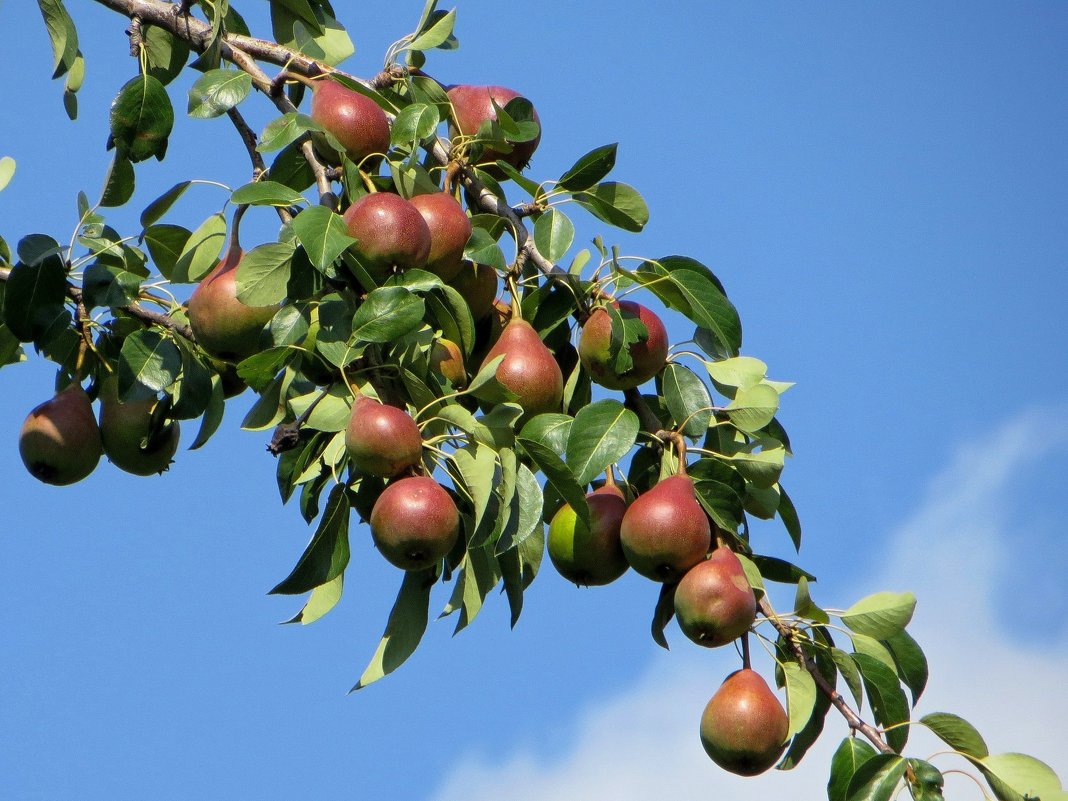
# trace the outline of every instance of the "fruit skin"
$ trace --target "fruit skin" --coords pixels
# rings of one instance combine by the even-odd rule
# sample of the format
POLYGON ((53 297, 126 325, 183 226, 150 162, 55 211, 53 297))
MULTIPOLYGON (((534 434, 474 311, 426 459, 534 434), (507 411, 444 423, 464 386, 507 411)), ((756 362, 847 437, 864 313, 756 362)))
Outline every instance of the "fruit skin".
POLYGON ((475 322, 485 319, 493 309, 499 286, 499 280, 496 270, 488 265, 463 262, 457 274, 446 282, 458 291, 467 302, 475 322))
POLYGON ((636 387, 657 375, 664 366, 668 351, 668 339, 663 323, 656 314, 646 307, 631 301, 612 302, 624 319, 637 318, 647 327, 648 335, 644 341, 629 345, 628 350, 633 362, 632 367, 621 375, 612 368, 611 350, 612 328, 611 315, 602 307, 595 310, 584 325, 579 340, 578 349, 580 360, 595 382, 610 389, 624 390, 636 387))
POLYGON ((703 746, 711 759, 727 771, 743 776, 755 776, 771 768, 783 752, 788 731, 788 717, 780 702, 760 675, 751 669, 746 668, 730 674, 708 703, 701 718, 700 735, 703 746))
MULTIPOLYGON (((459 133, 466 136, 476 135, 483 122, 497 119, 492 100, 503 109, 510 100, 521 96, 517 91, 500 86, 455 85, 446 90, 453 107, 453 124, 459 133)), ((540 130, 538 136, 527 142, 515 143, 510 153, 503 154, 490 148, 485 148, 479 162, 504 161, 520 170, 525 169, 540 141, 541 135, 540 130)), ((488 166, 485 171, 497 178, 504 174, 495 166, 488 166)), ((540 125, 540 119, 534 110, 533 119, 540 125)))
POLYGON ((553 517, 549 527, 547 550, 554 567, 567 580, 582 586, 603 586, 619 578, 629 568, 619 541, 620 524, 627 507, 623 494, 617 487, 606 485, 586 495, 592 525, 587 527, 579 521, 576 513, 570 505, 563 505, 553 517))
POLYGON ((442 192, 414 196, 410 201, 423 217, 429 229, 431 237, 431 245, 425 268, 446 281, 456 276, 463 265, 463 254, 472 229, 470 220, 460 204, 449 194, 442 192))
POLYGON ((636 572, 655 581, 669 583, 677 581, 691 568, 703 560, 711 545, 711 529, 707 518, 695 495, 692 480, 683 474, 663 479, 636 499, 628 508, 621 525, 621 542, 627 561, 636 572))
POLYGON ((357 396, 352 408, 345 438, 347 452, 354 464, 363 472, 382 477, 394 477, 421 463, 422 457, 422 439, 417 425, 407 412, 361 394, 357 396))
POLYGON ((118 396, 116 376, 109 376, 101 383, 99 425, 104 452, 110 461, 125 472, 143 476, 159 474, 167 470, 179 446, 180 428, 177 421, 171 421, 157 432, 152 432, 152 414, 157 402, 155 397, 143 400, 121 401, 118 396), (142 442, 147 438, 148 442, 142 448, 142 442))
POLYGON ((429 363, 431 371, 439 375, 451 383, 454 389, 461 389, 467 386, 467 376, 462 352, 458 345, 452 341, 444 338, 440 338, 435 340, 430 352, 429 363))
POLYGON ((423 476, 400 478, 389 484, 374 504, 369 519, 372 536, 377 547, 389 562, 403 570, 418 570, 432 566, 449 553, 459 537, 460 525, 459 513, 450 494, 432 478, 423 476))
POLYGON ((505 355, 496 372, 496 378, 499 383, 512 392, 528 417, 541 413, 560 410, 563 394, 563 379, 560 367, 552 353, 544 344, 533 327, 526 321, 514 316, 504 328, 496 342, 490 349, 483 360, 482 367, 498 356, 505 355))
POLYGON ((358 240, 352 247, 363 266, 376 278, 385 278, 394 267, 401 270, 425 267, 431 246, 431 233, 421 213, 408 201, 398 195, 386 192, 377 192, 361 197, 346 209, 343 216, 350 235, 358 240))
POLYGON ((257 307, 249 306, 237 299, 236 275, 243 253, 239 245, 232 243, 223 259, 195 288, 187 304, 187 314, 190 326, 199 345, 212 356, 228 361, 239 361, 259 351, 259 335, 277 311, 277 306, 257 307))
POLYGON ((19 453, 30 474, 45 483, 62 486, 72 484, 85 478, 96 468, 102 451, 100 431, 88 396, 79 384, 74 383, 59 392, 51 399, 35 407, 25 419, 19 435, 19 453))
MULTIPOLYGON (((345 149, 349 159, 357 164, 371 154, 384 154, 390 147, 390 131, 387 117, 381 108, 369 98, 330 79, 325 79, 314 82, 310 117, 337 139, 345 149)), ((340 164, 339 154, 319 136, 314 138, 317 151, 333 163, 340 164)))
POLYGON ((756 617, 756 600, 738 557, 728 548, 718 547, 708 559, 694 566, 681 579, 675 592, 674 605, 677 620, 683 633, 695 643, 708 647, 718 647, 733 641, 750 628, 756 617))

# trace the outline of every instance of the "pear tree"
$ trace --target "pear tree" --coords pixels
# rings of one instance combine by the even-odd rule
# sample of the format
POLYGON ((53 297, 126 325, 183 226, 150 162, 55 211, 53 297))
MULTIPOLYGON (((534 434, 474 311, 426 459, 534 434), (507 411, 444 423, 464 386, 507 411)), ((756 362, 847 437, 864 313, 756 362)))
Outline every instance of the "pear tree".
MULTIPOLYGON (((719 276, 692 256, 626 253, 608 241, 613 229, 640 234, 650 215, 639 190, 614 178, 616 143, 578 154, 561 176, 541 176, 527 166, 543 135, 536 100, 497 84, 449 85, 447 52, 458 47, 457 13, 428 0, 412 30, 388 49, 380 73, 361 77, 343 69, 354 45, 330 0, 269 0, 270 30, 253 31, 230 0, 96 0, 127 33, 135 74, 116 90, 109 117, 107 182, 97 199, 79 193, 77 231, 27 231, 0 243, 0 365, 41 357, 56 365, 56 392, 27 414, 18 442, 27 470, 45 483, 68 485, 101 468, 156 475, 176 459, 179 425, 196 429, 194 451, 217 431, 229 399, 244 392, 256 396, 241 427, 269 435, 282 503, 294 502, 314 532, 272 592, 306 598, 294 620, 310 624, 341 602, 351 534, 367 528, 400 588, 383 636, 353 690, 366 687, 400 667, 420 645, 435 585, 452 587, 445 611, 464 629, 499 587, 515 624, 544 561, 577 585, 604 585, 631 569, 658 588, 650 632, 660 646, 673 619, 694 645, 737 649, 739 663, 693 719, 707 754, 719 767, 744 776, 795 767, 822 733, 827 715, 842 715, 850 728, 828 767, 830 800, 941 799, 944 771, 964 769, 1001 801, 1068 799, 1054 771, 1029 755, 989 753, 983 737, 964 718, 945 712, 912 715, 929 677, 924 652, 908 631, 916 601, 910 593, 876 592, 839 611, 820 608, 807 568, 764 553, 750 535, 751 520, 776 520, 798 553, 803 529, 781 477, 791 446, 779 409, 789 383, 769 378, 766 363, 742 352, 741 320, 719 276), (195 174, 158 192, 132 231, 113 228, 108 213, 129 203, 143 162, 182 158, 194 145, 173 135, 178 113, 205 120, 242 142, 248 154, 247 182, 226 189, 229 214, 212 211, 192 229, 169 218, 176 201, 213 176, 195 174), (929 760, 908 751, 910 728, 929 728, 949 750, 929 760), (274 239, 247 247, 239 228, 249 214, 276 220, 274 239), (762 676, 749 661, 754 642, 774 655, 774 669, 762 676), (198 74, 183 109, 170 84, 187 71, 198 74), (252 105, 271 110, 270 123, 255 131, 245 118, 252 105), (663 319, 694 330, 687 342, 670 343, 663 319), (585 247, 576 241, 577 217, 602 231, 585 247), (775 608, 771 584, 793 596, 775 608)), ((86 64, 65 0, 37 0, 53 49, 57 95, 73 119, 86 64)), ((17 164, 0 158, 0 185, 6 184, 17 164)))

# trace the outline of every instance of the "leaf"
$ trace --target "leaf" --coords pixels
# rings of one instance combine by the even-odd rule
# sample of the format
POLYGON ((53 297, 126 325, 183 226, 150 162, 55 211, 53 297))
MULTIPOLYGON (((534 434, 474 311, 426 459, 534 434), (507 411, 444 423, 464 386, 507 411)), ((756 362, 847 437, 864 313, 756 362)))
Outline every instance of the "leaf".
POLYGON ((181 354, 174 342, 156 330, 147 329, 135 331, 125 338, 122 345, 118 372, 120 397, 128 397, 136 384, 154 392, 164 391, 174 383, 180 373, 182 365, 181 354))
POLYGON ((1017 753, 1003 753, 988 756, 972 761, 983 772, 996 796, 1003 801, 1015 801, 1019 797, 1044 800, 1062 792, 1061 782, 1054 771, 1046 764, 1028 755, 1017 753))
POLYGON ((574 165, 561 176, 558 183, 558 188, 573 192, 588 189, 606 176, 611 171, 615 164, 618 144, 614 143, 594 149, 577 160, 574 165))
POLYGON ((344 578, 344 572, 328 582, 313 589, 308 600, 299 613, 285 623, 300 623, 304 625, 310 624, 321 618, 335 607, 340 600, 343 592, 344 578))
POLYGON ((816 700, 817 689, 813 677, 803 668, 795 662, 788 662, 782 665, 787 693, 789 724, 787 739, 791 738, 805 727, 812 713, 816 700))
POLYGON ((154 156, 161 161, 166 152, 168 137, 173 127, 174 113, 166 90, 157 79, 149 75, 141 75, 126 83, 112 103, 110 114, 111 133, 117 147, 133 162, 139 162, 154 156))
POLYGON ((726 408, 726 413, 732 424, 738 429, 747 433, 752 433, 758 431, 772 421, 779 406, 779 397, 777 392, 766 384, 761 384, 750 388, 739 390, 734 398, 726 408))
POLYGON ((538 218, 534 227, 534 237, 535 245, 544 257, 553 263, 560 261, 574 242, 575 234, 575 229, 573 224, 563 212, 555 209, 549 209, 538 218))
POLYGON ((72 67, 79 52, 79 42, 76 28, 73 21, 61 0, 37 0, 48 31, 54 56, 54 67, 53 78, 61 77, 72 67))
POLYGON ((226 219, 220 212, 209 217, 194 231, 189 236, 168 278, 174 283, 194 283, 204 277, 216 264, 226 237, 226 219))
POLYGON ((552 449, 536 441, 518 437, 516 441, 524 450, 545 476, 548 484, 574 509, 579 520, 588 527, 590 523, 589 507, 582 487, 578 484, 569 468, 552 449))
POLYGON ((34 341, 43 335, 64 312, 67 284, 65 271, 61 259, 49 257, 36 264, 17 264, 12 270, 5 284, 3 311, 3 321, 14 336, 23 342, 34 341))
POLYGON ((566 445, 573 422, 573 418, 565 414, 549 412, 536 415, 525 423, 520 434, 524 438, 538 442, 550 448, 562 457, 566 451, 566 445))
POLYGON ((667 407, 675 423, 682 426, 681 432, 686 436, 695 437, 702 437, 707 430, 712 418, 711 397, 705 383, 692 371, 682 365, 672 362, 665 366, 659 377, 660 387, 667 407))
POLYGON ((980 733, 969 723, 959 716, 949 713, 938 712, 924 715, 919 721, 949 746, 955 750, 980 759, 989 756, 988 747, 980 733))
POLYGON ((675 615, 674 600, 677 583, 664 583, 661 588, 655 607, 651 625, 651 634, 654 641, 664 649, 669 651, 669 645, 665 635, 665 629, 675 615))
POLYGON ((326 508, 314 535, 289 576, 273 588, 269 594, 301 594, 333 580, 343 574, 350 557, 348 536, 350 507, 346 487, 342 485, 336 485, 330 494, 326 508))
POLYGON ((926 658, 922 650, 916 641, 906 631, 902 631, 883 641, 893 656, 899 676, 911 692, 914 706, 927 685, 928 674, 928 666, 926 658))
POLYGON ((624 183, 612 182, 605 182, 573 195, 574 200, 592 213, 598 219, 627 231, 640 232, 648 221, 649 213, 646 203, 636 189, 624 183))
POLYGON ((464 258, 478 264, 483 264, 501 270, 506 270, 508 265, 500 246, 490 233, 481 227, 473 227, 470 237, 464 252, 464 258))
POLYGON ((191 232, 181 226, 162 224, 149 226, 144 233, 144 239, 151 257, 158 271, 166 278, 170 279, 181 256, 191 236, 191 232))
POLYGON ((344 251, 356 241, 353 237, 349 236, 347 227, 342 217, 325 206, 311 206, 293 218, 292 227, 314 266, 321 271, 325 271, 344 251))
POLYGON ((872 756, 859 765, 848 786, 845 798, 849 801, 890 801, 907 767, 907 761, 899 755, 881 753, 872 756))
POLYGON ((261 245, 244 254, 237 266, 236 277, 237 299, 248 306, 257 307, 266 307, 280 302, 286 298, 286 291, 290 275, 290 266, 294 248, 290 243, 274 242, 261 245))
POLYGON ((140 217, 140 223, 143 228, 147 229, 159 220, 185 192, 193 183, 188 180, 177 183, 146 206, 140 217))
POLYGON ((816 580, 814 576, 801 568, 784 560, 774 557, 753 554, 749 557, 758 567, 763 577, 768 580, 780 583, 797 584, 802 577, 812 582, 816 580))
POLYGON ((863 709, 863 683, 860 671, 851 655, 837 648, 831 648, 831 657, 851 692, 856 702, 858 710, 863 709))
POLYGON ((420 51, 436 48, 446 44, 452 34, 456 16, 456 11, 454 9, 444 13, 438 12, 432 14, 426 28, 420 32, 408 45, 408 49, 420 51))
POLYGON ((15 172, 16 168, 16 160, 9 156, 5 156, 0 159, 0 191, 7 187, 15 172))
POLYGON ((911 619, 916 605, 916 599, 913 593, 901 593, 881 592, 869 596, 857 602, 842 613, 841 619, 851 630, 879 639, 891 637, 903 630, 911 619))
POLYGON ((860 670, 875 720, 884 728, 906 723, 884 732, 887 743, 899 753, 904 747, 908 738, 909 707, 895 671, 873 657, 858 653, 853 658, 860 670))
POLYGON ((802 532, 799 518, 795 507, 792 501, 781 484, 777 484, 780 497, 779 504, 777 512, 785 527, 794 545, 795 550, 799 551, 802 537, 802 532))
MULTIPOLYGON (((263 205, 284 207, 303 204, 307 202, 306 198, 299 192, 283 184, 269 180, 262 180, 249 183, 235 190, 231 196, 231 202, 237 205, 263 205)), ((301 216, 312 209, 305 209, 301 216)), ((324 211, 330 211, 323 206, 324 211)))
POLYGON ((189 450, 196 450, 203 446, 217 430, 223 418, 225 409, 225 401, 221 378, 216 374, 211 380, 212 389, 209 401, 203 416, 202 423, 194 441, 190 446, 189 450))
POLYGON ((390 342, 418 328, 422 323, 425 307, 422 299, 403 287, 384 287, 371 291, 356 312, 352 321, 352 340, 356 342, 390 342))
MULTIPOLYGON (((739 356, 716 361, 706 361, 705 366, 714 383, 719 387, 734 389, 749 389, 761 383, 767 374, 767 365, 762 361, 750 356, 739 356)), ((733 397, 733 391, 729 395, 733 397)))
POLYGON ((296 112, 290 112, 270 122, 265 128, 259 138, 259 143, 256 149, 262 153, 267 153, 282 149, 296 140, 308 131, 319 130, 319 126, 309 116, 296 112))
POLYGON ((453 452, 453 460, 463 481, 464 486, 470 495, 474 514, 471 538, 472 542, 484 542, 492 532, 498 511, 494 489, 501 481, 501 469, 494 452, 490 447, 478 443, 474 443, 453 452))
POLYGON ((145 24, 142 29, 142 40, 146 62, 147 72, 166 86, 179 75, 185 66, 190 50, 187 43, 162 27, 145 24))
POLYGON ((420 142, 434 134, 440 123, 440 115, 436 106, 422 103, 413 103, 404 108, 396 117, 390 130, 390 140, 392 145, 409 145, 420 142))
POLYGON ((607 466, 621 460, 633 448, 640 426, 637 415, 615 400, 606 399, 585 407, 577 414, 569 432, 566 450, 566 462, 580 487, 586 485, 605 470, 607 466))
POLYGON ((829 617, 826 612, 813 602, 809 593, 808 582, 807 578, 801 577, 798 582, 794 608, 796 614, 809 620, 824 624, 829 623, 829 617))
POLYGON ((854 736, 848 736, 841 743, 832 758, 830 776, 828 787, 828 801, 846 801, 849 783, 862 765, 878 753, 869 743, 854 736))
POLYGON ((131 162, 122 151, 117 151, 107 172, 99 204, 101 207, 110 208, 122 206, 129 201, 135 191, 135 173, 131 162))
POLYGON ((427 626, 430 591, 436 580, 436 567, 427 570, 406 572, 395 603, 392 609, 382 638, 369 664, 357 683, 349 692, 361 689, 390 673, 402 664, 416 649, 427 626))
POLYGON ((243 101, 252 90, 252 77, 242 70, 221 68, 208 71, 196 80, 188 92, 188 116, 199 119, 208 119, 220 116, 243 101))

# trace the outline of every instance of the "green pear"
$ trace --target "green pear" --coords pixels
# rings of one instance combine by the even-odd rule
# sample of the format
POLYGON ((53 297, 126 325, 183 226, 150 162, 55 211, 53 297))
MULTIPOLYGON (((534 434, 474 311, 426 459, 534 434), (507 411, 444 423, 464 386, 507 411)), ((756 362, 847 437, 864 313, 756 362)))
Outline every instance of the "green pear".
POLYGON ((621 576, 629 568, 620 543, 620 525, 627 506, 622 492, 615 485, 606 485, 586 495, 589 508, 591 525, 587 526, 579 519, 573 507, 566 504, 557 511, 550 523, 547 544, 547 551, 554 566, 565 579, 581 586, 600 586, 608 584, 621 576))
POLYGON ((158 404, 156 397, 126 401, 119 400, 117 389, 117 377, 110 375, 101 382, 99 424, 104 452, 110 461, 122 470, 137 475, 145 476, 162 473, 168 469, 178 448, 180 428, 176 420, 160 425, 152 418, 158 404))

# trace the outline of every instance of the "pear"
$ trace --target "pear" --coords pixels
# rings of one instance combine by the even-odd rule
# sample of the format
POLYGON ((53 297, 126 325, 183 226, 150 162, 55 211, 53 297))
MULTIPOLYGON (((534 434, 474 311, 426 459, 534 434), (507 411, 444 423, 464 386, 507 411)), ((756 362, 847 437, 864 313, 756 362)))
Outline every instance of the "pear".
POLYGON ((394 477, 421 463, 422 455, 422 439, 417 424, 406 411, 380 402, 360 393, 354 401, 346 431, 345 441, 348 454, 355 465, 363 472, 382 477, 394 477))
POLYGON ((691 568, 704 559, 711 545, 711 530, 707 517, 696 498, 692 480, 683 474, 663 479, 636 499, 628 508, 621 525, 620 533, 623 550, 630 565, 638 573, 653 580, 668 583, 676 582, 691 568))
MULTIPOLYGON (((483 360, 483 366, 499 356, 505 356, 496 371, 496 380, 513 393, 529 418, 540 413, 560 410, 563 394, 563 379, 560 367, 552 353, 544 344, 530 323, 518 317, 512 317, 483 360)), ((505 400, 501 397, 490 400, 505 400)))
POLYGON ((101 382, 99 424, 104 452, 110 461, 124 471, 141 476, 160 474, 168 469, 179 443, 180 429, 177 421, 171 421, 161 426, 153 426, 153 413, 158 402, 156 398, 123 401, 119 399, 117 388, 118 381, 114 375, 110 375, 101 382))
POLYGON ((739 559, 729 548, 719 547, 713 551, 710 557, 687 571, 676 588, 674 606, 680 630, 695 643, 708 647, 716 647, 732 642, 748 630, 755 620, 756 600, 739 559))
POLYGON ((613 362, 611 349, 612 337, 612 316, 603 306, 594 310, 584 325, 579 339, 578 350, 580 360, 595 382, 610 389, 624 390, 636 387, 657 375, 664 366, 668 351, 668 341, 665 328, 658 316, 646 307, 634 302, 626 300, 612 303, 624 320, 635 319, 644 324, 647 330, 647 338, 627 346, 632 363, 631 367, 621 372, 616 370, 613 362))
POLYGON ((744 776, 754 776, 771 768, 783 752, 789 727, 787 715, 781 704, 762 677, 752 669, 744 668, 729 675, 708 703, 701 718, 700 737, 706 752, 715 763, 729 772, 744 776))
POLYGON ((627 506, 622 492, 615 485, 606 485, 586 495, 592 524, 588 527, 581 522, 572 506, 566 504, 559 509, 550 523, 547 544, 547 551, 554 566, 565 579, 581 586, 602 586, 616 580, 626 572, 628 565, 620 544, 620 525, 627 506))
POLYGON ((459 513, 450 494, 432 478, 424 476, 412 476, 393 481, 385 489, 374 504, 369 519, 372 536, 376 545, 387 560, 394 565, 405 570, 418 570, 432 566, 450 552, 459 537, 460 525, 459 513))
POLYGON ((472 230, 470 220, 460 204, 449 194, 442 192, 414 196, 410 201, 423 217, 429 229, 431 237, 431 245, 425 268, 447 282, 458 274, 463 264, 463 254, 472 230))
MULTIPOLYGON (((517 91, 501 86, 456 85, 449 88, 447 92, 452 105, 452 120, 454 131, 465 136, 474 136, 485 121, 496 120, 497 116, 493 102, 503 109, 510 100, 521 96, 517 91)), ((488 147, 483 152, 479 162, 494 162, 502 159, 520 171, 527 166, 540 141, 540 133, 531 141, 515 143, 511 151, 503 154, 488 147)), ((504 174, 495 166, 487 166, 486 171, 499 179, 504 174)), ((540 120, 535 110, 533 118, 540 125, 540 120)))
MULTIPOLYGON (((374 154, 384 154, 390 147, 390 130, 386 114, 373 100, 330 79, 323 79, 310 83, 313 93, 310 118, 335 137, 344 148, 349 159, 358 164, 367 157, 374 154)), ((321 135, 313 137, 317 152, 335 165, 341 162, 340 155, 321 135)))
POLYGON ((187 314, 190 326, 197 341, 206 352, 222 360, 237 362, 259 351, 259 335, 278 310, 277 306, 255 307, 247 305, 237 298, 236 271, 244 254, 234 234, 226 254, 217 266, 197 285, 187 303, 187 314))
POLYGON ((386 192, 376 192, 362 197, 348 207, 343 216, 348 228, 348 233, 358 240, 352 247, 360 262, 375 279, 385 279, 393 269, 424 268, 431 248, 431 232, 420 212, 408 201, 398 195, 386 192))
POLYGON ((463 262, 458 273, 446 282, 458 291, 467 302, 475 322, 485 319, 493 309, 499 286, 497 271, 489 265, 463 262))
POLYGON ((462 351, 456 343, 448 339, 438 338, 434 342, 429 355, 429 364, 431 371, 439 375, 450 383, 454 389, 463 389, 467 384, 467 376, 462 351))
POLYGON ((78 383, 72 383, 49 400, 35 407, 24 421, 19 438, 19 453, 26 467, 35 478, 52 485, 68 485, 84 479, 95 469, 102 451, 100 431, 88 396, 78 383))

